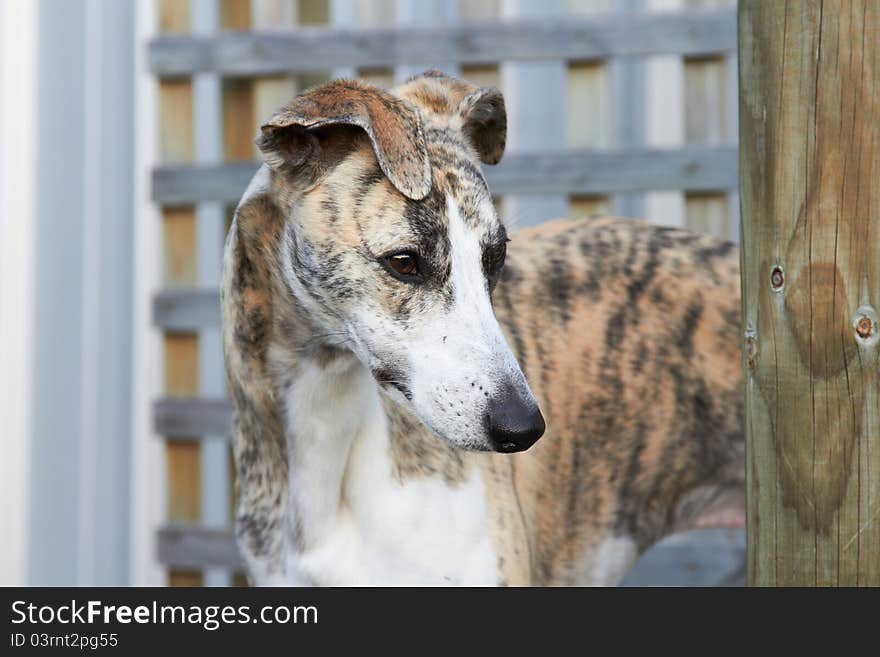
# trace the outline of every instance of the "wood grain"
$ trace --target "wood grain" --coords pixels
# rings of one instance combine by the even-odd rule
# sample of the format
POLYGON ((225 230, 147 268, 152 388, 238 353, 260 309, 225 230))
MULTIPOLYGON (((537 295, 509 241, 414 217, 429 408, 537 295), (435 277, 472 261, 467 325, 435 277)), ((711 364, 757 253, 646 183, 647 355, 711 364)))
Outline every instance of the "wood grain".
POLYGON ((742 205, 744 357, 747 399, 749 582, 754 585, 880 585, 880 389, 877 312, 880 307, 880 95, 880 6, 873 2, 807 1, 787 4, 749 0, 740 3, 740 160, 742 205))
POLYGON ((192 84, 189 78, 161 80, 159 84, 159 134, 160 160, 165 163, 187 162, 192 160, 194 146, 192 128, 192 84))
POLYGON ((188 0, 158 0, 159 31, 163 33, 186 33, 189 29, 189 5, 188 0))
MULTIPOLYGON (((200 516, 200 488, 199 443, 195 438, 184 436, 177 432, 175 441, 166 443, 168 490, 168 518, 173 521, 197 521, 200 516)), ((198 393, 198 342, 195 334, 176 334, 170 333, 165 336, 164 344, 165 364, 165 391, 171 397, 190 397, 198 393)))
POLYGON ((163 231, 163 259, 164 283, 166 287, 194 286, 196 282, 195 216, 193 206, 163 207, 162 217, 163 231))
POLYGON ((254 144, 254 139, 257 132, 257 122, 254 115, 254 106, 253 101, 254 85, 253 81, 246 79, 229 79, 223 81, 222 93, 223 133, 223 142, 224 160, 229 161, 252 160, 257 154, 257 150, 254 144))
MULTIPOLYGON (((730 142, 726 133, 727 119, 725 115, 728 107, 725 61, 723 57, 700 58, 685 61, 684 90, 685 95, 684 136, 685 144, 721 145, 730 142)), ((723 191, 714 192, 688 193, 685 198, 685 225, 690 229, 727 239, 731 233, 729 222, 728 197, 723 191)), ((689 6, 698 5, 695 1, 691 0, 689 6)))
POLYGON ((574 196, 569 199, 569 217, 574 220, 580 219, 584 219, 597 216, 609 216, 612 212, 610 200, 607 196, 574 196))
POLYGON ((220 17, 221 29, 228 30, 245 30, 250 28, 250 22, 251 4, 250 0, 220 0, 220 17))

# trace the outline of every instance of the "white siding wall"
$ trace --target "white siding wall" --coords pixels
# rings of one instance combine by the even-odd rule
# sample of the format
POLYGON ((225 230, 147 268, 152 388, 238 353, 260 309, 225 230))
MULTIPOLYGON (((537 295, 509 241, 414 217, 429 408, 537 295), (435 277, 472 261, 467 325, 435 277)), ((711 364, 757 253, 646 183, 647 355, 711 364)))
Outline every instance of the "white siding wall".
POLYGON ((129 545, 129 584, 141 586, 161 586, 167 581, 164 566, 159 563, 156 548, 156 534, 166 518, 166 469, 164 444, 153 430, 152 405, 164 379, 161 335, 152 325, 152 297, 161 287, 161 219, 159 210, 150 198, 152 169, 159 160, 158 124, 157 119, 158 83, 148 69, 145 44, 157 33, 157 17, 154 0, 136 0, 135 53, 132 70, 135 83, 134 130, 134 241, 132 294, 132 412, 130 426, 131 452, 128 470, 131 486, 130 514, 128 527, 129 545))
POLYGON ((132 143, 132 100, 133 12, 130 4, 101 0, 67 3, 14 0, 2 4, 3 175, 1 241, 3 245, 2 349, 16 350, 3 358, 3 402, 16 405, 2 416, 4 437, 9 434, 9 459, 4 455, 0 486, 4 486, 4 544, 3 580, 31 584, 125 584, 128 576, 128 483, 131 369, 132 143))
POLYGON ((33 356, 32 326, 33 302, 33 275, 35 260, 33 214, 34 210, 36 113, 37 21, 36 6, 29 0, 8 0, 0 4, 0 360, 3 364, 3 374, 0 378, 0 415, 3 434, 0 464, 0 544, 0 585, 27 585, 29 514, 31 415, 32 401, 31 375, 33 356))

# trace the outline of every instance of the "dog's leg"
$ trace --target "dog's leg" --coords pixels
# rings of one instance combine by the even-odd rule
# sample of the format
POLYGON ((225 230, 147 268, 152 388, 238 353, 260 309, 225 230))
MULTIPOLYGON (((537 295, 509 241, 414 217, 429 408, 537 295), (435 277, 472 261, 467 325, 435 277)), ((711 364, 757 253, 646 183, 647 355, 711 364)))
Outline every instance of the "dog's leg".
POLYGON ((287 506, 271 507, 264 504, 255 505, 253 500, 240 500, 236 517, 236 536, 240 552, 244 559, 250 583, 257 586, 284 586, 288 585, 285 575, 285 550, 284 531, 279 528, 285 524, 284 510, 287 506))
POLYGON ((614 535, 610 533, 599 542, 594 550, 592 561, 592 565, 585 584, 592 586, 610 587, 619 585, 628 571, 634 566, 639 556, 639 550, 636 542, 632 537, 624 535, 614 535))
POLYGON ((280 437, 272 428, 273 423, 267 425, 250 406, 242 406, 237 417, 234 444, 235 451, 237 504, 236 515, 236 537, 251 583, 257 585, 285 585, 287 520, 287 465, 280 437))
POLYGON ((381 432, 386 430, 376 389, 369 372, 352 356, 340 351, 323 357, 319 363, 316 359, 303 359, 299 364, 297 373, 284 393, 287 450, 289 467, 287 507, 285 511, 289 526, 286 572, 289 584, 345 585, 367 583, 369 579, 363 570, 358 531, 349 506, 344 501, 344 481, 351 448, 356 438, 377 429, 375 423, 379 421, 381 432))
POLYGON ((693 529, 720 528, 743 528, 745 524, 745 494, 744 481, 740 479, 736 481, 722 482, 713 485, 696 488, 683 498, 676 508, 676 531, 685 531, 693 529))

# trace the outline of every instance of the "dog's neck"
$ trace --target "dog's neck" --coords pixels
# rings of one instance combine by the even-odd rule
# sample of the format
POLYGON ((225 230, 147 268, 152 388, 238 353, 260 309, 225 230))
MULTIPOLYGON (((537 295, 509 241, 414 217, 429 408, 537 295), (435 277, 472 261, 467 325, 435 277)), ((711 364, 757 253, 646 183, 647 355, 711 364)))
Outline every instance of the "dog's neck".
POLYGON ((329 520, 333 518, 342 504, 343 482, 353 444, 360 435, 382 430, 385 422, 375 385, 367 372, 352 354, 341 351, 328 358, 310 356, 300 359, 294 375, 287 386, 279 391, 279 401, 282 407, 288 463, 289 503, 296 523, 292 528, 294 542, 305 545, 317 541, 325 534, 329 520))
MULTIPOLYGON (((374 479, 368 487, 385 486, 392 480, 396 486, 414 478, 438 477, 446 484, 453 487, 467 479, 465 455, 433 434, 407 410, 384 394, 365 366, 349 350, 324 346, 298 358, 293 376, 281 377, 277 398, 282 408, 288 464, 289 506, 296 523, 290 528, 296 544, 306 546, 322 539, 336 516, 350 505, 345 498, 346 478, 374 479)), ((287 362, 297 349, 287 349, 287 362)))

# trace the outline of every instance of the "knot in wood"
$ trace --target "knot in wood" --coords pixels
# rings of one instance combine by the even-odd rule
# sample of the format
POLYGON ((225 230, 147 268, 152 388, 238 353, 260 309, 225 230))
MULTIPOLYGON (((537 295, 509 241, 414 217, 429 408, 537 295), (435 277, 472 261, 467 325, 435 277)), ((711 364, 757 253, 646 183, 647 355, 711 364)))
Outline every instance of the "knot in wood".
POLYGON ((869 305, 862 305, 855 312, 852 322, 852 328, 854 332, 856 340, 862 348, 872 348, 880 342, 880 330, 878 330, 878 319, 876 311, 869 305))
POLYGON ((772 289, 775 291, 781 290, 784 285, 785 280, 783 268, 779 265, 775 265, 771 271, 770 280, 772 289))
POLYGON ((756 334, 753 329, 746 332, 746 356, 748 369, 753 372, 756 368, 757 362, 757 343, 756 334))

